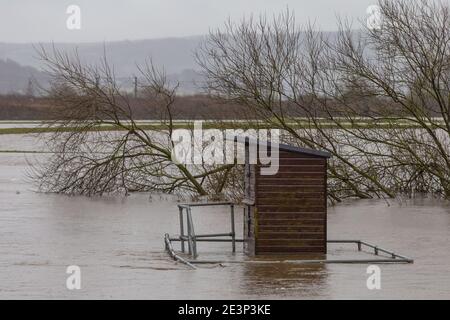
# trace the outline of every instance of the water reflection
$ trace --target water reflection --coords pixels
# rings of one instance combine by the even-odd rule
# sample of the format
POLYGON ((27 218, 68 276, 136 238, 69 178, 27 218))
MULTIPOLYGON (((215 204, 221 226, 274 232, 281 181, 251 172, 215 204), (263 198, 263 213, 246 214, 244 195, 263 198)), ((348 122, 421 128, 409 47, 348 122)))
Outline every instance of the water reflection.
POLYGON ((273 298, 275 296, 285 297, 289 296, 299 298, 312 298, 323 295, 326 292, 328 285, 327 265, 321 264, 303 264, 281 263, 260 264, 256 263, 245 263, 242 268, 242 277, 243 281, 240 286, 244 293, 250 295, 255 295, 263 297, 269 295, 273 298))

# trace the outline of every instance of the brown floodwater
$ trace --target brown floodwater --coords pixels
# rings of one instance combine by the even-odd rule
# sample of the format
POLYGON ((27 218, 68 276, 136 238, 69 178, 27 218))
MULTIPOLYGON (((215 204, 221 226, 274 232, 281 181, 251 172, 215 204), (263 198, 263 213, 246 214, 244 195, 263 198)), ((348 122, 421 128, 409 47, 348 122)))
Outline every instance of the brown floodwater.
MULTIPOLYGON (((450 299, 450 205, 446 202, 430 199, 422 199, 403 201, 352 201, 330 208, 328 218, 328 239, 362 239, 415 259, 413 264, 378 265, 381 269, 381 290, 369 290, 366 285, 368 264, 346 264, 308 265, 268 263, 263 264, 245 263, 226 263, 222 265, 209 265, 193 270, 171 260, 164 251, 163 233, 176 234, 178 230, 177 199, 159 195, 136 194, 126 197, 87 198, 35 193, 24 176, 29 162, 34 162, 35 154, 0 153, 0 299, 26 298, 51 299, 111 298, 124 299, 325 299, 450 299), (67 290, 66 285, 66 267, 77 264, 81 269, 81 290, 67 290)), ((226 232, 229 221, 227 208, 196 208, 193 212, 197 232, 226 232)), ((230 243, 213 244, 199 243, 198 248, 201 260, 245 260, 240 243, 236 254, 231 253, 230 243)), ((18 135, 0 135, 0 150, 40 150, 35 138, 18 135)), ((330 245, 327 259, 354 258, 369 258, 368 254, 355 252, 355 247, 346 245, 330 245)), ((237 209, 237 230, 242 231, 242 211, 237 209)))

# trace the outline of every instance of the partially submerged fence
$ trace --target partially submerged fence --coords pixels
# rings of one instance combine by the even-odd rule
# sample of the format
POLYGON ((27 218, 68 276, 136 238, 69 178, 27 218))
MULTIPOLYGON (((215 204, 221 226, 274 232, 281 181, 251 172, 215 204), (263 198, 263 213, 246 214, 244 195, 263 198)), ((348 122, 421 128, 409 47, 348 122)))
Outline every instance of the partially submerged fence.
POLYGON ((198 255, 197 250, 197 242, 231 242, 232 246, 232 251, 236 252, 236 242, 242 242, 242 239, 236 239, 235 226, 235 219, 234 204, 230 202, 218 202, 214 203, 200 203, 182 204, 178 205, 179 211, 180 234, 178 238, 172 238, 171 241, 181 241, 181 252, 185 253, 185 241, 188 245, 188 252, 193 258, 197 258, 198 255), (210 234, 196 234, 193 222, 192 213, 192 207, 205 207, 208 206, 230 206, 230 232, 210 234), (223 239, 223 237, 228 237, 231 239, 223 239))
POLYGON ((369 259, 318 259, 310 260, 300 259, 270 260, 266 261, 260 260, 246 260, 238 261, 234 260, 230 261, 222 260, 198 260, 197 242, 231 242, 232 253, 236 252, 236 243, 245 241, 236 238, 235 223, 235 209, 236 205, 230 202, 217 202, 215 203, 196 203, 182 204, 178 205, 179 211, 179 228, 180 232, 179 236, 173 237, 166 233, 164 238, 166 250, 173 259, 185 264, 191 268, 196 269, 195 264, 212 264, 235 263, 295 263, 299 264, 314 263, 318 263, 327 264, 336 263, 355 264, 359 263, 363 264, 374 263, 413 263, 413 259, 395 253, 391 251, 361 240, 327 240, 327 244, 356 244, 357 250, 367 252, 362 249, 368 248, 370 253, 381 258, 369 259), (192 208, 197 207, 208 207, 212 206, 230 206, 230 232, 208 234, 196 234, 192 214, 192 208), (173 247, 172 242, 180 242, 180 253, 176 252, 173 247), (187 244, 187 254, 186 251, 186 242, 187 244))

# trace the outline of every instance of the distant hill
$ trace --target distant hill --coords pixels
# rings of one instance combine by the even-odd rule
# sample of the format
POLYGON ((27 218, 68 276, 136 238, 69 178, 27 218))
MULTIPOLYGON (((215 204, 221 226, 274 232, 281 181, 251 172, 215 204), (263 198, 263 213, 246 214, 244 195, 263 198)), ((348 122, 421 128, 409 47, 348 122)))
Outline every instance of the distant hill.
MULTIPOLYGON (((72 52, 76 49, 82 61, 91 64, 97 64, 106 51, 108 62, 114 66, 115 73, 123 87, 132 90, 134 76, 138 75, 137 64, 141 65, 150 59, 159 67, 164 67, 171 80, 180 81, 180 91, 186 93, 194 93, 199 91, 197 84, 202 82, 193 54, 206 36, 191 36, 193 37, 171 38, 108 42, 82 43, 78 44, 72 43, 45 43, 41 45, 51 52, 53 45, 61 51, 72 52)), ((25 69, 16 68, 18 71, 17 82, 14 74, 4 74, 0 68, 0 91, 7 90, 21 91, 28 81, 23 78, 28 78, 29 74, 39 73, 43 66, 41 61, 37 57, 36 48, 40 45, 34 44, 24 44, 0 43, 0 60, 10 59, 23 66, 30 66, 34 68, 24 67, 25 69)), ((334 37, 336 32, 326 32, 328 36, 334 37)), ((13 62, 8 63, 13 69, 13 62)))
MULTIPOLYGON (((115 65, 116 71, 120 76, 128 75, 136 71, 135 67, 136 63, 142 64, 151 57, 156 64, 165 66, 168 73, 178 73, 185 69, 195 69, 195 63, 192 54, 204 37, 202 36, 192 36, 194 37, 153 39, 143 40, 107 42, 83 43, 78 44, 72 43, 46 43, 42 44, 47 50, 51 50, 53 45, 58 49, 70 52, 77 48, 80 56, 87 62, 96 63, 102 57, 105 51, 110 62, 115 65)), ((41 44, 22 44, 0 43, 0 59, 4 59, 9 58, 21 64, 40 68, 42 65, 37 56, 35 48, 41 44)))
MULTIPOLYGON (((171 79, 178 80, 179 75, 181 82, 181 90, 188 92, 196 90, 191 81, 194 78, 198 80, 198 75, 194 71, 197 67, 193 57, 193 53, 204 37, 199 35, 194 37, 156 39, 129 41, 122 41, 103 43, 84 43, 78 44, 46 43, 42 44, 46 49, 51 51, 53 45, 58 49, 63 51, 72 52, 76 49, 84 62, 91 64, 97 64, 106 51, 109 63, 114 66, 116 74, 125 87, 131 88, 134 75, 138 75, 137 64, 142 65, 151 58, 156 65, 164 68, 169 75, 171 79)), ((0 43, 0 60, 10 59, 24 66, 30 66, 40 70, 43 66, 36 52, 37 44, 22 44, 0 43)), ((24 84, 22 80, 9 82, 10 78, 0 70, 0 91, 19 91, 23 89, 24 84)), ((28 73, 34 73, 38 70, 28 68, 18 72, 24 75, 28 73)))
POLYGON ((47 83, 47 76, 42 72, 33 67, 27 66, 23 66, 10 59, 4 60, 0 59, 0 94, 18 93, 27 94, 37 94, 38 89, 38 85, 47 83))

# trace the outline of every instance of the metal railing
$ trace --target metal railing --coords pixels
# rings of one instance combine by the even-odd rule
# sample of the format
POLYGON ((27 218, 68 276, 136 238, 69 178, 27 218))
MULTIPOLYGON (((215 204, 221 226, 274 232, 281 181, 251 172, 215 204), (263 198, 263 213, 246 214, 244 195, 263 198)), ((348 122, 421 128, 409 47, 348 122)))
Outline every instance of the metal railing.
POLYGON ((217 202, 213 203, 196 203, 180 204, 178 205, 179 211, 180 233, 179 238, 169 238, 170 241, 180 241, 181 245, 181 252, 185 253, 185 244, 187 241, 188 247, 188 252, 193 258, 197 258, 198 255, 197 250, 197 242, 231 242, 232 248, 232 253, 236 252, 236 242, 242 242, 242 239, 236 239, 234 203, 228 202, 217 202), (205 207, 207 206, 230 206, 230 223, 231 231, 226 233, 204 234, 196 234, 195 232, 192 215, 192 207, 205 207), (232 239, 216 239, 220 237, 229 237, 232 239))
POLYGON ((169 234, 166 233, 164 238, 165 242, 165 246, 166 250, 174 260, 178 261, 185 264, 193 269, 197 269, 192 263, 186 260, 178 255, 173 248, 170 238, 169 234))
MULTIPOLYGON (((167 233, 165 236, 166 249, 172 257, 173 259, 185 264, 193 269, 197 269, 196 264, 274 264, 280 263, 295 264, 371 264, 378 263, 389 264, 393 263, 398 264, 409 264, 414 263, 413 259, 400 255, 396 254, 393 252, 368 243, 360 240, 328 240, 327 243, 338 243, 342 244, 349 243, 353 243, 357 245, 358 251, 362 251, 364 246, 368 247, 374 250, 373 254, 378 256, 380 252, 387 254, 391 257, 389 258, 363 259, 298 259, 272 260, 198 260, 194 259, 192 260, 188 260, 181 257, 175 252, 171 244, 171 241, 177 241, 181 240, 177 238, 173 239, 167 233)), ((232 241, 229 239, 222 239, 225 241, 232 241)))
POLYGON ((260 264, 274 264, 278 263, 299 264, 367 264, 380 263, 387 264, 391 263, 400 264, 409 264, 414 263, 414 260, 405 256, 397 254, 391 251, 360 240, 327 240, 327 243, 344 244, 353 243, 357 245, 357 251, 363 251, 363 247, 367 247, 373 249, 373 255, 379 256, 381 252, 390 256, 389 257, 372 259, 295 259, 273 260, 247 260, 237 261, 233 260, 229 261, 221 260, 185 260, 191 264, 220 264, 229 263, 233 264, 237 263, 260 264))
POLYGON ((197 247, 197 242, 231 242, 232 248, 232 253, 236 252, 236 242, 243 242, 243 239, 236 239, 235 228, 235 204, 230 202, 216 202, 214 203, 190 203, 178 205, 179 211, 180 235, 177 237, 171 237, 166 233, 164 239, 166 249, 173 259, 185 264, 191 268, 196 269, 195 264, 211 264, 234 263, 322 263, 326 264, 333 263, 360 263, 364 264, 371 263, 414 263, 413 259, 395 253, 391 251, 361 240, 327 240, 328 244, 337 243, 344 244, 348 243, 357 245, 357 251, 363 251, 364 246, 373 251, 374 255, 379 256, 381 252, 389 257, 382 257, 375 259, 327 259, 307 260, 301 259, 291 260, 251 261, 253 260, 235 261, 227 261, 195 260, 198 256, 197 247), (230 206, 230 232, 209 234, 196 234, 195 232, 192 214, 192 207, 205 207, 208 206, 230 206), (186 253, 186 241, 188 245, 188 254, 194 259, 190 260, 186 259, 177 254, 173 248, 172 241, 179 241, 181 245, 181 252, 186 253))
MULTIPOLYGON (((398 262, 413 263, 413 259, 407 257, 402 255, 397 254, 389 250, 380 247, 361 240, 328 240, 327 243, 353 243, 357 244, 357 247, 358 251, 362 251, 362 247, 364 246, 370 248, 374 250, 374 255, 378 256, 380 252, 384 253, 390 256, 392 258, 388 261, 394 262, 398 262)), ((379 261, 381 260, 376 260, 379 261)))

